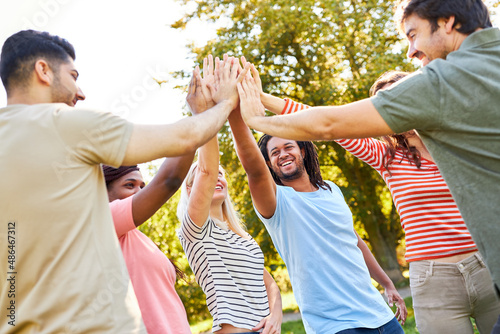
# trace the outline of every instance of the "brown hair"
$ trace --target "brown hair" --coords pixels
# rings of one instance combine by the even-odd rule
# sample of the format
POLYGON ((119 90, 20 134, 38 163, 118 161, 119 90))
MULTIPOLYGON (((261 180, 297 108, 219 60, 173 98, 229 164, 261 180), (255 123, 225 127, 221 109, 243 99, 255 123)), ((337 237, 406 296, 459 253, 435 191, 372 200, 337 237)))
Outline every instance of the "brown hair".
MULTIPOLYGON (((382 160, 383 166, 391 176, 391 173, 388 168, 395 158, 395 153, 397 149, 401 149, 410 162, 415 164, 418 169, 421 165, 421 154, 415 146, 409 145, 407 138, 408 132, 400 134, 394 134, 381 137, 382 141, 386 144, 386 149, 382 160)), ((408 76, 411 73, 399 71, 389 71, 380 76, 375 82, 370 89, 370 96, 373 96, 386 85, 391 85, 408 76)))
POLYGON ((455 17, 454 27, 458 25, 457 31, 463 34, 469 35, 479 28, 487 28, 492 26, 488 10, 482 0, 400 0, 396 7, 396 15, 395 16, 396 24, 401 32, 404 33, 404 21, 411 15, 416 14, 420 18, 429 21, 431 25, 431 32, 435 32, 438 28, 438 19, 443 18, 455 17))

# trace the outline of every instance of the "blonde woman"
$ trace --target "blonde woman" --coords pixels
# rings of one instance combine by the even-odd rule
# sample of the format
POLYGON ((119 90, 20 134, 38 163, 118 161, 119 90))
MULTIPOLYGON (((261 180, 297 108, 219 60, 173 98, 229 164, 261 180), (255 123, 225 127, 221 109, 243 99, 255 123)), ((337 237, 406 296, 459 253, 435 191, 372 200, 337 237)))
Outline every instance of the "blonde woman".
MULTIPOLYGON (((281 299, 278 287, 270 275, 264 268, 264 256, 258 245, 243 228, 229 198, 228 186, 223 169, 219 165, 219 151, 216 136, 199 149, 199 159, 191 168, 183 184, 181 197, 177 212, 179 218, 182 222, 179 237, 197 281, 206 295, 207 306, 213 318, 213 325, 212 329, 214 333, 249 333, 263 329, 263 333, 280 333, 282 316, 281 299)), ((204 80, 198 75, 196 83, 189 88, 192 99, 188 99, 191 109, 205 110, 212 102, 231 103, 233 109, 237 107, 238 99, 236 84, 239 64, 225 57, 225 61, 220 63, 216 60, 218 79, 216 83, 218 89, 211 87, 212 94, 208 92, 207 84, 213 76, 213 69, 211 57, 209 57, 209 67, 204 80)), ((207 67, 206 60, 203 68, 207 67)))

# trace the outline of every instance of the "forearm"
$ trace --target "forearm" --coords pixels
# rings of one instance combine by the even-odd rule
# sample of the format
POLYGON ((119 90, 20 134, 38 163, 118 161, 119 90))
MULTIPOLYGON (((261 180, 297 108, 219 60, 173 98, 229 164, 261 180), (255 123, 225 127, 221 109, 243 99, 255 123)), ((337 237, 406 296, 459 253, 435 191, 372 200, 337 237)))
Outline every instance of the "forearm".
POLYGON ((255 175, 262 173, 268 173, 268 168, 252 133, 248 127, 244 122, 238 109, 237 111, 232 112, 228 119, 230 124, 237 154, 240 161, 248 176, 255 175))
POLYGON ((389 288, 394 287, 394 284, 385 272, 378 263, 366 244, 358 235, 358 246, 362 252, 363 256, 371 277, 386 289, 389 288))
POLYGON ((268 297, 269 307, 271 314, 282 315, 282 301, 280 292, 279 288, 274 280, 270 274, 265 270, 264 276, 266 280, 264 280, 268 297))
POLYGON ((277 115, 280 115, 282 111, 285 106, 285 100, 274 96, 270 94, 264 93, 262 92, 260 95, 261 101, 265 108, 269 111, 277 115))
POLYGON ((312 140, 332 140, 344 138, 361 138, 385 135, 393 133, 368 98, 348 105, 341 106, 319 107, 313 107, 300 112, 286 115, 268 117, 252 114, 244 115, 245 121, 250 127, 273 136, 289 139, 305 141, 312 140))
POLYGON ((171 158, 166 158, 160 167, 156 175, 146 187, 134 196, 132 206, 133 219, 136 226, 139 226, 152 216, 178 189, 181 185, 190 167, 195 154, 193 152, 183 156, 171 158))
POLYGON ((153 125, 143 125, 135 124, 126 152, 122 165, 131 165, 145 162, 164 157, 170 157, 183 155, 187 153, 196 151, 197 148, 205 143, 218 132, 225 122, 232 109, 231 103, 223 101, 212 108, 201 114, 183 119, 173 124, 153 125))

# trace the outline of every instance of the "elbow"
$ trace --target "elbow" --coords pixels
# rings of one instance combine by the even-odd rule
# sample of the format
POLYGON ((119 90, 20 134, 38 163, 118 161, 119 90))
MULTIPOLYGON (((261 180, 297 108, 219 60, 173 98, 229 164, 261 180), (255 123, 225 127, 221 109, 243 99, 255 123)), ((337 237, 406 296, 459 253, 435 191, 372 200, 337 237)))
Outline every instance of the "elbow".
POLYGON ((181 187, 183 180, 181 177, 175 176, 174 177, 170 177, 166 179, 165 180, 163 183, 164 188, 169 192, 174 193, 181 187))
POLYGON ((318 124, 315 129, 317 140, 332 141, 338 139, 339 139, 337 127, 333 123, 329 122, 323 122, 319 124, 318 124))

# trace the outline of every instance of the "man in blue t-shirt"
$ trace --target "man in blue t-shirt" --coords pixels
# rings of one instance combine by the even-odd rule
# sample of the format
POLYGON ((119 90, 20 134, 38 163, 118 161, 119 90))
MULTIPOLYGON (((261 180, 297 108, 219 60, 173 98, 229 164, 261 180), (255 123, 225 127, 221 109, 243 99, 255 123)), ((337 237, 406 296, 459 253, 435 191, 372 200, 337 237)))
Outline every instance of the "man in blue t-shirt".
POLYGON ((295 295, 307 333, 354 333, 368 329, 383 329, 385 333, 404 333, 397 320, 404 322, 407 312, 404 302, 389 278, 378 264, 365 243, 354 230, 352 216, 339 188, 333 183, 322 179, 316 150, 312 142, 298 142, 264 135, 259 142, 260 150, 252 134, 242 119, 239 111, 233 111, 229 119, 239 158, 247 174, 253 202, 257 213, 266 226, 279 253, 287 266, 295 295), (397 303, 396 318, 379 293, 371 283, 370 275, 384 287, 390 304, 397 303))

